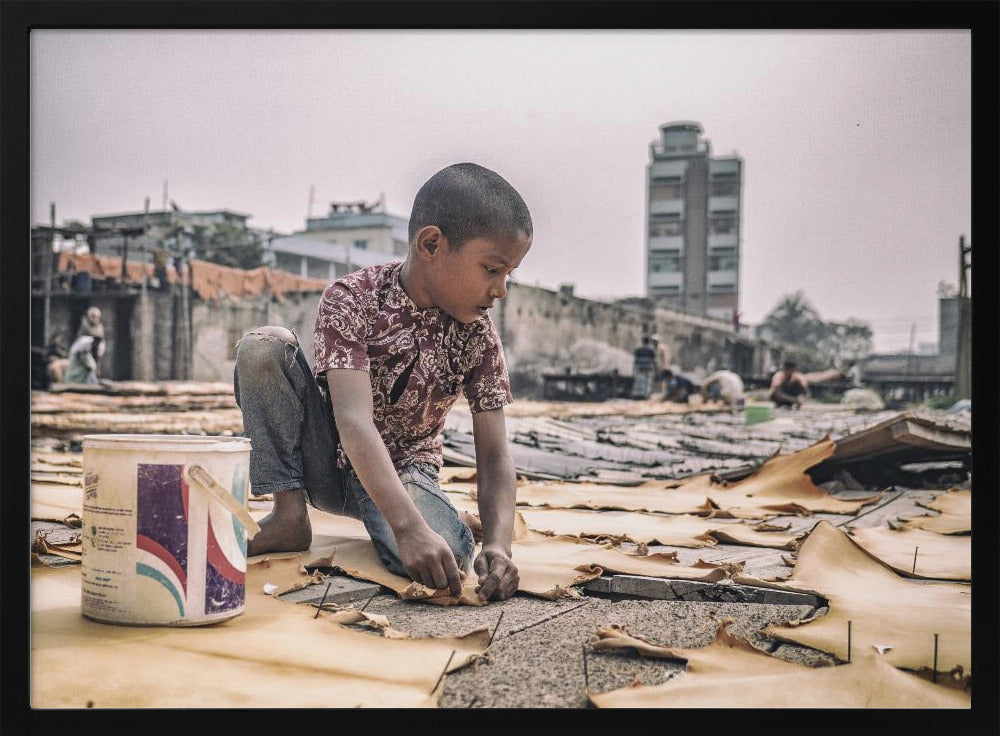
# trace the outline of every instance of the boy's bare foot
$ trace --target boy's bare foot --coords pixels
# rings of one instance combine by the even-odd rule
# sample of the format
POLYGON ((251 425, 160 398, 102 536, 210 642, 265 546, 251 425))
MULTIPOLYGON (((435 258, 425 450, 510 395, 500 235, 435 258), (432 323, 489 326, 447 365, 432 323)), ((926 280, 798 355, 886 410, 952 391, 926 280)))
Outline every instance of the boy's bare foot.
POLYGON ((274 507, 272 512, 259 521, 260 531, 247 544, 247 555, 252 556, 270 552, 284 552, 305 551, 310 547, 312 539, 311 526, 308 515, 304 491, 299 489, 274 493, 274 507))
POLYGON ((459 514, 460 519, 470 528, 476 543, 482 543, 483 531, 481 522, 478 516, 468 512, 460 511, 459 514))

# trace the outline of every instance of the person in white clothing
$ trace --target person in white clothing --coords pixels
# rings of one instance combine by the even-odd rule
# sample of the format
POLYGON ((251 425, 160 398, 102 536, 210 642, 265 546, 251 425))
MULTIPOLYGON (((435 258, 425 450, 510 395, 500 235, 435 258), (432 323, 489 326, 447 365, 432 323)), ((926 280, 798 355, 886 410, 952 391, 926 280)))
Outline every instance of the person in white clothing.
POLYGON ((743 405, 745 399, 743 382, 739 375, 729 370, 719 370, 710 374, 702 383, 700 391, 705 400, 720 401, 729 406, 743 405))

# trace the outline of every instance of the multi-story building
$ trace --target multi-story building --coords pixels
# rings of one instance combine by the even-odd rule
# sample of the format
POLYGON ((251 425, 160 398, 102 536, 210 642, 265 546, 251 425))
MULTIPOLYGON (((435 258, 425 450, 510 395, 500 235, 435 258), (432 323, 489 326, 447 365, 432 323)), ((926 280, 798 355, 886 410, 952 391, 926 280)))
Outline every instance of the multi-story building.
POLYGON ((228 210, 200 211, 156 210, 132 212, 110 215, 94 215, 91 219, 93 230, 93 253, 100 255, 121 256, 126 248, 126 233, 131 230, 137 233, 128 237, 127 248, 131 257, 141 250, 151 250, 164 241, 177 245, 193 247, 195 243, 194 234, 200 229, 208 229, 222 224, 255 233, 264 241, 267 233, 247 226, 250 215, 228 210))
POLYGON ((660 138, 650 144, 651 159, 647 169, 646 294, 665 306, 727 320, 734 320, 739 311, 739 279, 742 160, 735 155, 713 159, 709 141, 700 137, 703 128, 698 123, 685 121, 664 124, 660 128, 660 138))
POLYGON ((269 247, 272 255, 271 262, 275 268, 306 276, 333 279, 360 268, 405 258, 408 245, 408 219, 381 211, 379 203, 372 205, 357 203, 331 203, 330 212, 324 217, 306 219, 306 231, 296 232, 289 236, 272 240, 269 247))

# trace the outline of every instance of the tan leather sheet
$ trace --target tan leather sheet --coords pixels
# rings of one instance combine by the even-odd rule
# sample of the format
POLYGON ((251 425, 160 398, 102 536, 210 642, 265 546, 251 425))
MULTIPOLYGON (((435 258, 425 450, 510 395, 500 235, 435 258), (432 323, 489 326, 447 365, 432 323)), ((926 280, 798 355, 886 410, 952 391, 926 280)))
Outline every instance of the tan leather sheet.
POLYGON ((852 621, 852 657, 877 645, 890 647, 883 657, 893 666, 918 671, 933 668, 934 634, 938 634, 938 672, 948 673, 956 668, 955 677, 960 680, 971 676, 971 585, 947 582, 942 583, 914 581, 903 578, 827 521, 820 521, 801 544, 794 569, 789 579, 780 583, 763 581, 748 576, 734 575, 734 582, 817 594, 829 599, 829 613, 801 623, 766 627, 765 633, 777 639, 801 644, 830 653, 842 661, 847 661, 848 620, 852 621))
POLYGON ((748 524, 740 522, 723 522, 690 515, 656 515, 638 512, 547 509, 533 509, 523 508, 518 510, 531 529, 554 534, 683 547, 711 547, 721 542, 785 549, 795 549, 797 536, 780 532, 756 531, 748 524))
MULTIPOLYGON (((712 475, 703 474, 671 487, 660 481, 651 481, 633 487, 593 483, 541 482, 517 484, 517 504, 521 506, 559 508, 580 508, 596 510, 618 510, 707 515, 714 509, 707 498, 712 487, 712 475)), ((450 484, 448 489, 463 490, 458 484, 450 484)), ((475 485, 466 484, 468 490, 474 493, 475 485)))
POLYGON ((320 583, 327 577, 318 571, 309 572, 303 564, 302 553, 283 553, 274 555, 264 555, 248 558, 247 575, 247 589, 251 595, 261 593, 266 595, 275 596, 302 589, 314 583, 320 583))
MULTIPOLYGON (((629 555, 609 544, 599 544, 573 537, 553 537, 529 532, 512 543, 512 554, 520 575, 519 591, 552 600, 580 595, 571 587, 596 578, 606 572, 713 582, 726 578, 732 567, 700 561, 692 566, 681 565, 674 554, 629 555)), ((325 566, 338 568, 350 576, 374 582, 389 588, 406 600, 421 600, 438 605, 484 605, 474 593, 478 578, 470 571, 459 597, 450 596, 446 590, 433 590, 390 572, 380 562, 369 539, 315 536, 312 548, 301 558, 306 567, 325 566)))
POLYGON ((32 568, 31 615, 31 705, 38 708, 85 707, 145 708, 150 707, 401 707, 434 706, 441 687, 431 693, 451 657, 450 672, 480 657, 489 642, 489 631, 482 629, 460 638, 386 639, 339 625, 342 615, 323 613, 314 619, 316 608, 288 603, 259 592, 260 579, 250 570, 245 612, 229 621, 201 628, 133 627, 97 623, 82 617, 80 610, 80 567, 65 569, 32 568))
POLYGON ((35 519, 61 519, 71 514, 82 516, 83 487, 79 486, 73 486, 32 481, 30 492, 30 518, 35 519))
POLYGON ((936 497, 931 501, 922 505, 927 508, 941 513, 937 515, 925 515, 909 518, 904 522, 904 526, 911 529, 921 529, 942 534, 954 535, 971 533, 972 492, 968 490, 951 489, 936 497))
POLYGON ((851 537, 870 553, 884 562, 897 572, 906 577, 961 581, 971 581, 972 571, 971 535, 946 535, 920 529, 904 529, 894 530, 887 527, 850 530, 851 537))
POLYGON ((589 700, 599 707, 764 708, 971 708, 971 697, 968 693, 934 684, 896 669, 873 650, 862 652, 849 664, 814 668, 777 659, 753 647, 746 641, 730 635, 720 626, 715 641, 707 647, 696 649, 665 648, 611 627, 599 628, 600 641, 594 644, 594 650, 634 649, 642 655, 686 661, 686 671, 660 685, 648 686, 639 684, 603 693, 588 693, 589 700))
POLYGON ((805 471, 832 456, 837 444, 827 437, 815 444, 789 455, 775 455, 766 462, 751 476, 730 486, 713 490, 710 494, 711 502, 721 510, 716 515, 738 518, 762 518, 779 514, 805 514, 818 513, 857 514, 864 505, 880 498, 881 493, 850 500, 838 499, 815 485, 805 471))

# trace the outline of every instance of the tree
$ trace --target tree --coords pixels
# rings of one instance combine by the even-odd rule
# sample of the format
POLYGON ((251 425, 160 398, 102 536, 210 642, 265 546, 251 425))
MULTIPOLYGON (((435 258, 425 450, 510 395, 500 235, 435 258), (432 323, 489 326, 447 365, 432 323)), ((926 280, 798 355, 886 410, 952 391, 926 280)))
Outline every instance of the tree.
POLYGON ((800 290, 793 294, 783 296, 757 328, 758 337, 765 340, 808 349, 825 363, 839 365, 847 361, 863 359, 870 354, 872 347, 872 329, 866 322, 850 318, 845 322, 824 322, 818 313, 800 290))
POLYGON ((825 326, 818 313, 806 299, 801 290, 789 295, 784 295, 757 328, 758 336, 764 339, 798 345, 816 345, 825 335, 825 326))
POLYGON ((198 253, 203 259, 220 265, 244 269, 252 269, 263 265, 264 247, 260 236, 255 232, 232 223, 223 222, 210 226, 196 226, 193 235, 198 253))
POLYGON ((826 324, 826 336, 816 345, 819 352, 831 363, 837 364, 864 359, 871 353, 873 345, 871 327, 866 323, 854 319, 850 319, 845 323, 831 322, 826 324))

